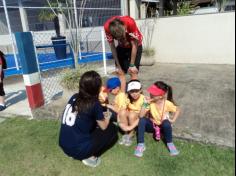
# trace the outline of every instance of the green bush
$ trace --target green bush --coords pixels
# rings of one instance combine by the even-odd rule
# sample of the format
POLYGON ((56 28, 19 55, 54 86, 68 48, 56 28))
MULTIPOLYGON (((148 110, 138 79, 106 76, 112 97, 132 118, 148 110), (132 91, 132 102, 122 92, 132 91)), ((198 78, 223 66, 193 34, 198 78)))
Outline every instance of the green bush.
POLYGON ((180 1, 178 4, 177 10, 177 14, 181 16, 187 15, 191 14, 191 11, 195 8, 191 5, 191 1, 180 1))
MULTIPOLYGON (((89 64, 91 65, 86 64, 84 65, 79 65, 78 68, 74 69, 65 69, 64 73, 63 74, 60 83, 62 86, 68 90, 76 90, 76 92, 79 88, 79 84, 80 78, 83 74, 84 73, 91 70, 95 70, 96 72, 96 68, 95 65, 89 64)), ((103 83, 106 81, 106 77, 102 77, 103 83)))
POLYGON ((60 82, 63 87, 69 90, 78 90, 79 86, 80 77, 84 74, 82 73, 84 73, 91 70, 95 70, 92 68, 94 68, 93 66, 85 64, 86 65, 79 65, 79 67, 75 69, 66 69, 63 74, 62 78, 60 82))

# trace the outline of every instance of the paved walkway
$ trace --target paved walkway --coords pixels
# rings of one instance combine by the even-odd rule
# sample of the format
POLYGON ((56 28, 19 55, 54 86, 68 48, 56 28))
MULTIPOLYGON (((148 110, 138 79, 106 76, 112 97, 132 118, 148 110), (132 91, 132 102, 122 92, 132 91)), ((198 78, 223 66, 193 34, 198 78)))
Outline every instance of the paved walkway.
MULTIPOLYGON (((181 138, 205 142, 215 143, 219 145, 229 146, 235 148, 235 69, 235 65, 214 65, 192 64, 163 64, 157 63, 152 66, 144 66, 140 68, 140 79, 143 84, 144 90, 150 85, 157 80, 162 80, 169 84, 173 87, 174 98, 178 105, 181 107, 182 111, 181 115, 174 126, 174 135, 181 138)), ((32 116, 29 108, 23 83, 21 76, 6 79, 5 84, 7 102, 8 107, 4 112, 0 112, 0 116, 12 116, 12 114, 32 116)), ((59 118, 65 102, 59 99, 45 107, 41 108, 38 112, 39 115, 46 117, 54 116, 54 117, 59 118)))

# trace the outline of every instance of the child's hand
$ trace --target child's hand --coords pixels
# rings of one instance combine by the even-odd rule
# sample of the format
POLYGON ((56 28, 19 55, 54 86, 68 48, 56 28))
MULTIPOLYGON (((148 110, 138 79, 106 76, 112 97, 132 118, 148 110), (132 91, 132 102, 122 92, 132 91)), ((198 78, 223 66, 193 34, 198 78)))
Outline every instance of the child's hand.
POLYGON ((145 96, 144 99, 144 103, 146 103, 150 104, 152 100, 149 96, 145 96))
POLYGON ((170 119, 169 120, 172 125, 175 121, 176 120, 170 119))
POLYGON ((124 131, 126 132, 132 130, 132 128, 131 130, 129 126, 124 124, 125 123, 119 123, 119 127, 124 131))

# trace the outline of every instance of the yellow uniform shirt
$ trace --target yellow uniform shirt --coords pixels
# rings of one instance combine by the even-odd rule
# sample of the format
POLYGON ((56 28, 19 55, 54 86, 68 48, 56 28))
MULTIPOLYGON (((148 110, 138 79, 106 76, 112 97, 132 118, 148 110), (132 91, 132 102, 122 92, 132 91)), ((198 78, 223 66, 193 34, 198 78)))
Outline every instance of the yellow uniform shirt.
POLYGON ((167 118, 168 118, 169 112, 176 112, 177 110, 177 106, 176 106, 171 102, 167 100, 165 100, 165 103, 164 108, 159 110, 156 105, 155 103, 151 103, 150 106, 150 113, 152 118, 157 125, 160 125, 162 122, 161 121, 167 118))
POLYGON ((128 99, 127 94, 126 94, 123 92, 119 92, 115 97, 114 101, 114 105, 117 109, 118 107, 118 110, 122 109, 126 109, 129 102, 128 99))
POLYGON ((137 113, 139 113, 141 109, 144 102, 144 95, 141 94, 138 100, 135 101, 131 103, 132 102, 129 102, 128 107, 129 111, 133 111, 137 113))

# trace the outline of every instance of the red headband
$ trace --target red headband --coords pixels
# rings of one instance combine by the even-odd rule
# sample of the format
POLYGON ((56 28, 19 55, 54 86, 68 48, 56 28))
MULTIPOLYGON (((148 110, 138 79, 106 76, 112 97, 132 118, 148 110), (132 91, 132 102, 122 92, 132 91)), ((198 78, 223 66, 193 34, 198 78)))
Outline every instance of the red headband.
POLYGON ((154 84, 150 86, 147 90, 149 93, 155 96, 163 96, 166 92, 163 90, 159 88, 155 85, 154 84))

